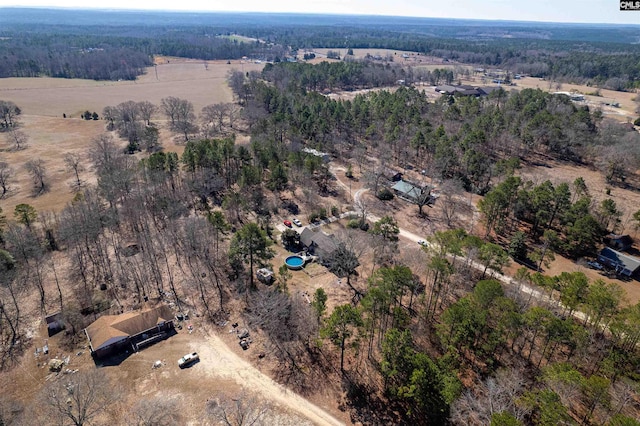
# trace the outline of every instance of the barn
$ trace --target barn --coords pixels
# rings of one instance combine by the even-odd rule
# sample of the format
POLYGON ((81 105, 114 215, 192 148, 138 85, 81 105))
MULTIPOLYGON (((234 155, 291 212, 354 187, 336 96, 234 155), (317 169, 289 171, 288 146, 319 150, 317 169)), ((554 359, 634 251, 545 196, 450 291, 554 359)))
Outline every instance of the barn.
POLYGON ((167 305, 160 305, 155 307, 116 315, 106 315, 99 318, 85 329, 85 333, 88 339, 92 356, 97 359, 129 352, 136 352, 145 347, 165 338, 174 330, 173 313, 167 305))

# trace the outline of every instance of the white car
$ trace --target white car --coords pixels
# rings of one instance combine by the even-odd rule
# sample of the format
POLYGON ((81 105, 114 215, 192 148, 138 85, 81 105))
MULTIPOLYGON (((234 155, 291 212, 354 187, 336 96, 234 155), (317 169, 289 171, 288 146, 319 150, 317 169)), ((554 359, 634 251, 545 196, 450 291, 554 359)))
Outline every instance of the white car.
POLYGON ((178 360, 178 365, 180 368, 184 368, 191 364, 199 361, 199 356, 196 352, 192 352, 194 353, 187 354, 178 360))
POLYGON ((293 224, 299 227, 303 226, 302 225, 301 221, 299 219, 295 218, 293 218, 292 221, 293 224))
POLYGON ((417 241, 418 244, 424 247, 427 247, 428 245, 427 241, 426 241, 422 239, 421 239, 417 241))

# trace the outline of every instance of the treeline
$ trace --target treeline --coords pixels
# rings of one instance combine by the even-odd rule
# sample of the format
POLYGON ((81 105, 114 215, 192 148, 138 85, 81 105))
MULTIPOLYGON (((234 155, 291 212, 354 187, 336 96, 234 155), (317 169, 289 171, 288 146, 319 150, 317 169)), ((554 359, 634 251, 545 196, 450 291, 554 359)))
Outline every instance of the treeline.
POLYGON ((26 34, 15 34, 7 38, 0 40, 0 54, 3 58, 0 68, 0 77, 36 77, 45 76, 65 78, 81 78, 99 80, 132 80, 143 73, 145 68, 153 64, 151 56, 138 50, 131 46, 124 40, 118 42, 114 40, 65 36, 50 34, 46 36, 30 36, 26 34))
POLYGON ((153 65, 152 55, 161 55, 194 58, 206 60, 225 59, 238 59, 245 56, 271 61, 284 59, 288 50, 278 46, 257 42, 245 43, 225 37, 220 37, 194 29, 176 32, 168 30, 143 32, 130 36, 113 35, 114 28, 105 29, 105 35, 97 35, 94 28, 85 28, 81 31, 76 31, 73 27, 33 33, 28 31, 4 31, 0 44, 0 56, 4 58, 0 66, 0 77, 30 77, 47 76, 65 78, 81 78, 99 80, 132 80, 143 73, 145 68, 153 65))
POLYGON ((604 86, 615 90, 636 88, 640 79, 640 71, 635 60, 639 51, 637 46, 630 44, 622 44, 612 40, 607 43, 595 41, 590 42, 565 40, 551 40, 522 37, 506 39, 499 37, 471 37, 447 38, 440 33, 427 33, 396 30, 392 31, 385 30, 373 31, 362 29, 348 29, 341 27, 320 27, 312 28, 299 26, 283 32, 273 29, 255 29, 247 34, 280 44, 303 48, 317 48, 324 47, 342 49, 352 48, 389 49, 417 52, 469 64, 507 69, 517 73, 526 73, 536 77, 604 86))
POLYGON ((361 17, 357 18, 296 16, 295 21, 288 15, 186 15, 155 13, 129 13, 92 15, 91 11, 77 12, 8 10, 0 48, 0 54, 6 56, 0 76, 31 76, 38 72, 48 75, 75 76, 100 79, 119 78, 132 78, 132 70, 140 66, 140 55, 152 56, 156 54, 209 60, 218 59, 236 59, 245 56, 271 61, 282 60, 292 52, 305 48, 320 48, 347 49, 351 48, 392 49, 417 52, 473 65, 497 67, 542 78, 601 86, 617 90, 630 90, 639 86, 640 74, 636 59, 640 49, 637 45, 637 31, 632 27, 583 26, 518 23, 463 21, 382 17, 361 17), (73 49, 107 48, 116 65, 120 60, 131 62, 124 69, 110 68, 108 72, 90 71, 90 63, 102 68, 109 65, 93 58, 80 61, 73 49), (63 56, 73 69, 62 69, 46 59, 49 52, 53 57, 63 56), (240 34, 264 41, 243 43, 223 35, 240 34), (127 52, 113 53, 119 49, 131 49, 127 52), (52 23, 50 16, 56 16, 56 23, 52 23), (48 48, 60 41, 55 49, 48 48), (73 66, 79 60, 83 66, 73 66))
POLYGON ((559 252, 571 258, 596 255, 597 248, 606 232, 621 232, 623 211, 619 209, 613 199, 607 198, 598 203, 594 202, 583 179, 578 177, 572 184, 562 183, 555 186, 548 180, 537 185, 530 181, 525 181, 517 176, 510 176, 489 191, 478 204, 479 209, 483 215, 488 235, 494 231, 498 234, 510 239, 510 250, 513 257, 521 261, 532 259, 537 268, 553 259, 553 252, 559 252), (527 229, 529 237, 542 244, 529 254, 526 245, 525 234, 521 229, 527 229))
POLYGON ((396 83, 398 79, 404 79, 406 72, 400 67, 357 61, 350 61, 331 64, 327 62, 322 62, 316 65, 299 63, 266 64, 261 75, 268 81, 273 83, 281 89, 286 89, 289 84, 299 88, 312 91, 337 90, 352 90, 366 88, 389 86, 396 83))

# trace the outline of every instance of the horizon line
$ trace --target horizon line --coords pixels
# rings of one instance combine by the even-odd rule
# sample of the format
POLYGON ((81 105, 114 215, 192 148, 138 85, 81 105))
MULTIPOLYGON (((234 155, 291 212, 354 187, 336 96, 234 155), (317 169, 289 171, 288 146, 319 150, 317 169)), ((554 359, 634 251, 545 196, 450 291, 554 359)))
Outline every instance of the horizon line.
POLYGON ((630 27, 640 27, 640 23, 636 24, 630 23, 599 22, 587 21, 566 21, 538 20, 534 21, 528 20, 502 19, 463 18, 445 17, 422 16, 370 14, 303 12, 290 12, 280 11, 276 12, 258 11, 236 11, 192 9, 193 10, 175 9, 148 9, 126 8, 87 7, 65 6, 35 6, 13 5, 0 5, 0 9, 27 9, 50 10, 84 11, 122 12, 145 13, 154 13, 152 12, 185 14, 194 13, 217 14, 246 14, 269 15, 296 15, 309 16, 362 17, 395 18, 416 19, 416 20, 425 19, 481 22, 487 22, 541 24, 584 25, 594 25, 599 26, 610 25, 630 27))

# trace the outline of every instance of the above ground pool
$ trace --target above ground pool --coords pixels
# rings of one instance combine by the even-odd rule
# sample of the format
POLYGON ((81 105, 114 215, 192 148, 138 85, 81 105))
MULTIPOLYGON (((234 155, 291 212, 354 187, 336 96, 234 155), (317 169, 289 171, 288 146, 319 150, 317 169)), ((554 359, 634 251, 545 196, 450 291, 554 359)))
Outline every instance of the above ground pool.
POLYGON ((285 263, 289 269, 295 270, 299 270, 303 268, 304 264, 304 261, 302 257, 297 255, 294 255, 290 256, 285 259, 285 263))

